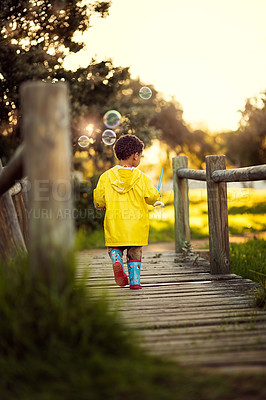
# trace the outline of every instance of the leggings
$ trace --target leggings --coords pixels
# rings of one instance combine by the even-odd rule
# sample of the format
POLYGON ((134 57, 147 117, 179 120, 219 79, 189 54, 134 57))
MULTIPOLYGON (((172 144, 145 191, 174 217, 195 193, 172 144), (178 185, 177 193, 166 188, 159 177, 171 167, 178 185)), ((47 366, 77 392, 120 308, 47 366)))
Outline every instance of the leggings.
POLYGON ((116 246, 117 247, 107 247, 108 253, 110 256, 110 252, 114 249, 118 249, 122 251, 122 255, 124 250, 127 250, 127 259, 128 261, 133 260, 141 260, 142 254, 142 246, 128 246, 130 247, 124 246, 120 247, 116 246))

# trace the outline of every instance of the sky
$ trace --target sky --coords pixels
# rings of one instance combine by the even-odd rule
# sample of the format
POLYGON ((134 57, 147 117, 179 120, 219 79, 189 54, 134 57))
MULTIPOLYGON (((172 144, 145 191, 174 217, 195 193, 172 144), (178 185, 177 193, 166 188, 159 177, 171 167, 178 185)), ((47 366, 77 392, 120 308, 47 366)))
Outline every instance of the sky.
POLYGON ((133 78, 139 77, 146 86, 152 85, 168 99, 172 96, 182 105, 184 112, 183 119, 194 128, 209 129, 211 132, 236 129, 241 116, 239 110, 243 109, 247 98, 260 95, 259 93, 266 90, 266 0, 113 0, 107 19, 94 18, 93 25, 83 36, 87 48, 73 56, 69 56, 65 64, 67 68, 75 68, 79 65, 86 67, 93 56, 99 61, 112 57, 115 66, 129 67, 133 78))

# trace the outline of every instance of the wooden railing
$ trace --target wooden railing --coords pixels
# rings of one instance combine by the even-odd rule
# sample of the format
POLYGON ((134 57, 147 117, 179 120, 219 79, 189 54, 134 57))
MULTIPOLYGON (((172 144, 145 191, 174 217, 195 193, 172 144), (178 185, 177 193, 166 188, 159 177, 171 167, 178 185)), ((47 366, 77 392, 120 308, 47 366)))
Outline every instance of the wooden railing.
POLYGON ((20 96, 22 111, 22 124, 21 128, 24 141, 5 168, 0 165, 0 258, 5 262, 19 252, 25 252, 28 247, 31 268, 36 272, 41 272, 47 281, 51 281, 51 277, 57 276, 59 285, 65 279, 64 262, 68 260, 73 251, 74 241, 74 227, 72 215, 71 160, 71 136, 70 132, 68 90, 67 84, 62 82, 53 84, 39 81, 32 81, 23 83, 20 89, 20 96), (10 188, 21 179, 23 175, 27 177, 27 190, 22 180, 21 189, 14 196, 12 202, 10 188), (15 208, 17 202, 21 211, 21 219, 15 208))
POLYGON ((173 172, 174 202, 175 214, 175 248, 176 252, 181 252, 185 241, 190 241, 189 210, 188 183, 187 179, 206 181, 207 185, 208 218, 209 232, 210 268, 211 274, 230 274, 230 261, 229 240, 228 217, 227 194, 227 186, 226 182, 253 181, 266 179, 266 165, 253 166, 249 167, 226 170, 226 159, 224 155, 210 155, 205 157, 206 163, 206 171, 202 170, 198 170, 188 169, 188 157, 184 156, 180 156, 172 158, 173 172))

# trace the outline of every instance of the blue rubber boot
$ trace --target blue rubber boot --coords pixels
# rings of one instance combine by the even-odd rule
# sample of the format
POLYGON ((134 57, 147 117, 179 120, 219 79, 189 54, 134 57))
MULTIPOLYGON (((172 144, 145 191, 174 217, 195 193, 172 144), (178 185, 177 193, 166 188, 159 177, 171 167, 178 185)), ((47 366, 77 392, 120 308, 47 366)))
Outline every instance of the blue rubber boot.
POLYGON ((129 281, 127 276, 124 270, 123 261, 122 257, 123 255, 122 251, 118 249, 113 249, 109 254, 113 264, 114 277, 117 284, 122 287, 128 285, 129 281))
POLYGON ((130 289, 140 289, 142 288, 140 284, 140 276, 141 264, 141 260, 130 260, 132 261, 127 261, 128 268, 129 278, 130 289))

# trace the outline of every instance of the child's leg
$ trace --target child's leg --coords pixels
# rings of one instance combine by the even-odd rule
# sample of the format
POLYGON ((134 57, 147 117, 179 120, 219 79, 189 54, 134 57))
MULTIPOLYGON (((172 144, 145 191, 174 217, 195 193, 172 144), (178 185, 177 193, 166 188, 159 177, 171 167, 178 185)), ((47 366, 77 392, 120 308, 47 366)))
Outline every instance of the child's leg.
POLYGON ((123 261, 123 252, 124 248, 123 247, 111 248, 113 247, 108 247, 108 253, 112 261, 113 265, 114 276, 116 283, 120 286, 126 286, 129 282, 128 283, 128 278, 124 270, 123 261))
POLYGON ((127 262, 129 275, 129 279, 130 289, 141 289, 140 280, 141 261, 142 251, 142 247, 138 246, 132 246, 134 247, 129 247, 127 250, 127 262))

